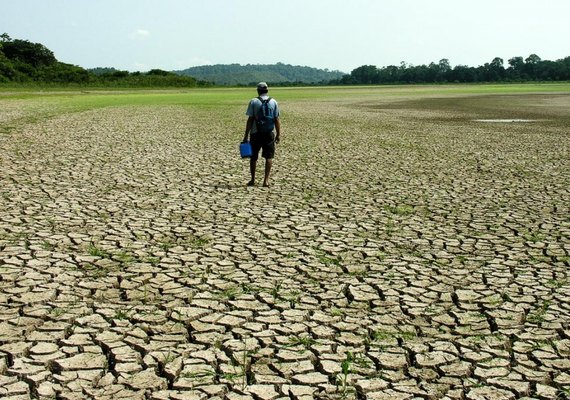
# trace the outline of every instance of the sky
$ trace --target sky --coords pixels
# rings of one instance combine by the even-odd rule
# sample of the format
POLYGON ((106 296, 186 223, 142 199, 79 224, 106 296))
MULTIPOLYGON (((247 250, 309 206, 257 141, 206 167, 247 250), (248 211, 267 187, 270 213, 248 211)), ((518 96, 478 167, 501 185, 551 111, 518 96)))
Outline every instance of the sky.
POLYGON ((570 0, 274 0, 270 1, 236 0, 0 0, 0 33, 7 33, 10 37, 43 44, 54 53, 59 61, 87 68, 108 67, 131 71, 147 71, 151 69, 180 70, 193 66, 217 64, 271 64, 279 62, 347 72, 363 65, 385 66, 405 64, 418 65, 448 59, 451 65, 479 66, 500 56, 507 67, 509 58, 536 54, 544 60, 555 60, 570 56, 570 0))

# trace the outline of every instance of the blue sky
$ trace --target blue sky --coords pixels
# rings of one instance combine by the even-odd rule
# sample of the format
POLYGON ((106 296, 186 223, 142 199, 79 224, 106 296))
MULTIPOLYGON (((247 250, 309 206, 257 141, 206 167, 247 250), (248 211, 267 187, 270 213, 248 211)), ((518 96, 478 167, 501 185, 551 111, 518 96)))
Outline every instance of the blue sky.
POLYGON ((506 63, 510 57, 537 54, 543 59, 556 60, 570 55, 570 0, 281 0, 263 1, 227 0, 0 0, 0 33, 6 32, 13 38, 42 43, 54 52, 58 60, 88 68, 102 66, 134 71, 144 71, 154 68, 176 70, 198 65, 225 63, 255 64, 280 62, 349 72, 356 67, 366 64, 380 66, 399 65, 401 61, 415 65, 426 64, 448 58, 452 67, 459 64, 477 66, 500 56, 506 63))

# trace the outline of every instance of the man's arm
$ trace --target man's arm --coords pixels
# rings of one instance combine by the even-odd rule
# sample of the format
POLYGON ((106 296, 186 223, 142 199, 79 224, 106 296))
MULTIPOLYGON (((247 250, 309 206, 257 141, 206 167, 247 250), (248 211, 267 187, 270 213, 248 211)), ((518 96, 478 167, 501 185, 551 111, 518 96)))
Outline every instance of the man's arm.
POLYGON ((280 139, 281 131, 281 127, 280 120, 281 119, 277 118, 275 120, 276 137, 275 139, 276 143, 279 143, 280 139))
POLYGON ((243 141, 248 141, 248 138, 249 134, 251 131, 255 118, 251 116, 249 117, 248 118, 246 124, 245 133, 243 141))

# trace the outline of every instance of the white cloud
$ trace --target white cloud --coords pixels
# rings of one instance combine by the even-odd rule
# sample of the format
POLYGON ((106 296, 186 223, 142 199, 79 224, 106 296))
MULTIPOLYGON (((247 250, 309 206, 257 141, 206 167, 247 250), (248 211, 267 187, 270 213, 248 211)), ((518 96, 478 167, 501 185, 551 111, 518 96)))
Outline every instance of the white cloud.
POLYGON ((130 36, 132 40, 140 39, 144 39, 150 36, 150 32, 148 30, 140 29, 135 30, 137 31, 132 32, 130 36))

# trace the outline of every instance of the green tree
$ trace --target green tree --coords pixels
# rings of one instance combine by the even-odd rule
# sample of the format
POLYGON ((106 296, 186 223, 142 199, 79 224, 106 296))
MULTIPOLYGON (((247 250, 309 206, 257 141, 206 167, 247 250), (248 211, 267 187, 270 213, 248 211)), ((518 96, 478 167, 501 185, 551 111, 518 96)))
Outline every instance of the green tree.
POLYGON ((452 70, 449 60, 445 58, 440 60, 438 64, 440 77, 442 80, 446 81, 448 76, 452 70))
POLYGON ((174 73, 166 71, 159 69, 152 69, 146 74, 149 75, 162 76, 175 75, 174 73))
POLYGON ((524 79, 526 75, 524 69, 524 62, 523 57, 519 56, 508 59, 509 68, 507 69, 510 80, 517 80, 524 79))
POLYGON ((449 78, 450 76, 449 81, 458 83, 463 82, 477 82, 477 74, 475 69, 471 67, 463 65, 458 65, 448 74, 449 78))
POLYGON ((504 61, 501 57, 496 57, 491 61, 490 66, 490 70, 492 78, 492 80, 497 81, 502 81, 505 75, 504 62, 504 61))
POLYGON ((527 75, 528 75, 529 79, 534 80, 538 79, 539 71, 540 67, 541 59, 538 55, 534 54, 530 54, 525 60, 524 70, 527 75))
POLYGON ((351 74, 357 84, 368 84, 379 83, 379 75, 377 67, 372 65, 364 65, 357 68, 352 71, 351 74))
POLYGON ((537 65, 541 60, 541 59, 538 55, 534 54, 530 54, 525 60, 525 63, 529 65, 537 65))
POLYGON ((17 73, 9 59, 6 57, 2 51, 1 42, 0 44, 0 82, 7 82, 12 80, 16 77, 17 73))
POLYGON ((2 50, 6 57, 12 60, 12 61, 30 65, 36 68, 42 66, 54 64, 57 60, 52 51, 51 51, 41 44, 37 43, 33 43, 26 40, 14 39, 16 40, 7 40, 2 42, 2 50))
POLYGON ((37 69, 34 75, 34 80, 42 82, 57 83, 67 84, 70 83, 82 84, 90 82, 90 76, 87 70, 80 67, 64 63, 56 62, 56 63, 37 69))

